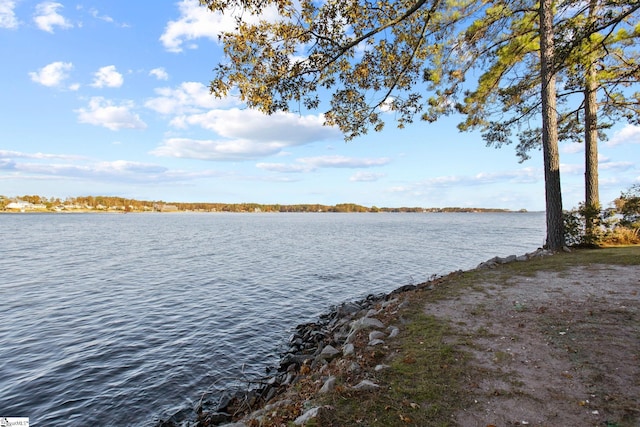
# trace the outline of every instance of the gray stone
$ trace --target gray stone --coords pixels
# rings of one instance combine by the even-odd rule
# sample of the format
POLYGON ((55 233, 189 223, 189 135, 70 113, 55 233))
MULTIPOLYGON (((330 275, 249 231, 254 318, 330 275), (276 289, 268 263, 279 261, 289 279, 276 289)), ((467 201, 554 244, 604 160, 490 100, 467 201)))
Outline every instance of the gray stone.
POLYGON ((362 391, 366 391, 375 390, 379 388, 380 388, 380 386, 368 380, 363 380, 355 386, 352 388, 355 390, 362 391))
POLYGON ((307 411, 303 414, 294 420, 294 424, 297 425, 303 425, 310 421, 311 419, 316 418, 320 409, 318 406, 307 411))
POLYGON ((352 322, 352 330, 358 330, 374 328, 384 328, 384 324, 379 320, 375 318, 369 317, 364 317, 352 322))
POLYGON ((511 255, 505 258, 504 257, 503 263, 508 263, 516 261, 517 257, 516 255, 511 255))
POLYGON ((386 337, 386 334, 380 331, 376 330, 375 330, 369 333, 369 340, 371 341, 377 339, 381 339, 386 337))
POLYGON ((346 356, 353 355, 355 352, 355 348, 353 344, 352 343, 348 343, 343 346, 343 355, 346 356))
POLYGON ((399 300, 396 298, 390 300, 382 302, 382 308, 386 308, 390 305, 395 303, 399 300))
POLYGON ((327 393, 333 390, 334 390, 336 383, 336 377, 334 376, 330 376, 324 383, 322 387, 319 392, 322 393, 327 393))
POLYGON ((399 328, 398 328, 394 326, 391 326, 386 329, 390 331, 388 337, 388 338, 392 338, 396 337, 399 333, 399 328))
POLYGON ((326 345, 323 349, 319 355, 320 360, 321 359, 331 359, 339 355, 340 351, 338 350, 334 347, 330 345, 326 345))
POLYGON ((357 374, 357 373, 361 372, 361 366, 356 362, 352 362, 347 369, 348 372, 357 374))
POLYGON ((347 343, 351 343, 355 338, 356 333, 361 330, 376 328, 384 328, 384 324, 380 320, 373 318, 368 317, 364 317, 351 322, 351 330, 346 340, 347 343))
POLYGON ((381 371, 387 369, 391 368, 390 367, 389 365, 381 364, 377 365, 376 365, 374 369, 376 372, 381 371))
POLYGON ((375 346, 379 345, 384 344, 384 341, 380 339, 376 339, 369 341, 368 346, 375 346))

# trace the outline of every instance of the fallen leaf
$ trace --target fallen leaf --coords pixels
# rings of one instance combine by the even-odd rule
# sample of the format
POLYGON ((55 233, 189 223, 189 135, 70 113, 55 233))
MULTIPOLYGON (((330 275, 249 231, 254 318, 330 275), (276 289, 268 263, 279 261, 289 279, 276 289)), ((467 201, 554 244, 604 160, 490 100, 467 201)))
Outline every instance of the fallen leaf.
POLYGON ((402 422, 409 423, 411 422, 411 420, 410 418, 403 415, 404 414, 399 414, 400 419, 402 422))
POLYGON ((412 402, 411 404, 410 402, 410 406, 414 409, 419 409, 420 405, 419 405, 416 403, 412 402))

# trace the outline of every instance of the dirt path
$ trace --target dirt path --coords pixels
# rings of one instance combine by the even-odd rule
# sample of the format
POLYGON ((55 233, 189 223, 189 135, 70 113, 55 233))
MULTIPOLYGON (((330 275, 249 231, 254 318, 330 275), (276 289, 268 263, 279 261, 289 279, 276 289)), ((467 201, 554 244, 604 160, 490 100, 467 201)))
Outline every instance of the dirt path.
POLYGON ((640 285, 640 266, 589 265, 569 268, 561 272, 542 271, 531 277, 489 274, 485 283, 458 297, 425 304, 426 313, 450 321, 458 335, 450 338, 457 343, 463 342, 462 349, 470 355, 473 369, 468 380, 473 404, 456 415, 457 424, 465 427, 480 426, 640 426, 640 285))

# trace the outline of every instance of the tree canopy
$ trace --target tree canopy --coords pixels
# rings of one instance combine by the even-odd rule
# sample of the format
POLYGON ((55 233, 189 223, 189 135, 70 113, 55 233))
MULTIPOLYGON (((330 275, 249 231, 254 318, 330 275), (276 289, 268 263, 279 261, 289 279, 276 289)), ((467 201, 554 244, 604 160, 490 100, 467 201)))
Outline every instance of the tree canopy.
POLYGON ((400 128, 418 119, 434 121, 444 114, 463 113, 462 130, 481 129, 488 144, 499 146, 519 137, 518 152, 524 156, 529 149, 540 144, 544 152, 547 211, 547 244, 554 250, 562 246, 562 210, 557 143, 559 139, 574 138, 583 120, 574 120, 576 107, 571 96, 584 88, 585 59, 597 59, 596 81, 608 100, 604 111, 622 115, 631 121, 637 120, 638 95, 629 95, 627 87, 638 80, 637 55, 633 56, 634 42, 640 34, 637 13, 640 3, 636 1, 604 0, 581 1, 485 0, 323 1, 299 0, 200 0, 213 11, 234 14, 237 19, 236 31, 221 34, 227 60, 216 66, 210 88, 217 97, 236 95, 250 107, 269 113, 281 110, 323 109, 327 125, 337 125, 348 140, 367 133, 369 129, 381 130, 387 120, 394 120, 400 128), (594 1, 603 13, 588 13, 594 1), (475 74, 480 76, 475 84, 470 78, 475 74))

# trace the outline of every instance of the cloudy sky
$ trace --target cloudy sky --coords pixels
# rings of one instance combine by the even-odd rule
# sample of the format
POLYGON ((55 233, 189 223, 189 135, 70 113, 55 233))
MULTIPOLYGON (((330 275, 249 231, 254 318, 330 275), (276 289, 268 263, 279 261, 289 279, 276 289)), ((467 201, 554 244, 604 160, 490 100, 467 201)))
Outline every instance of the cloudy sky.
MULTIPOLYGON (((311 203, 333 204, 351 202, 368 206, 479 207, 544 210, 542 157, 538 152, 526 163, 519 164, 512 147, 487 148, 478 134, 457 132, 455 117, 433 124, 418 123, 399 131, 391 123, 383 133, 373 133, 347 143, 337 130, 323 126, 321 111, 311 115, 277 114, 269 117, 245 108, 235 99, 214 99, 206 88, 223 51, 217 41, 217 32, 233 27, 229 17, 212 14, 193 0, 159 2, 103 1, 56 1, 0 0, 0 86, 0 195, 11 197, 30 194, 61 198, 88 195, 111 195, 145 200, 278 203, 284 204, 311 203)), ((619 124, 609 132, 610 140, 600 145, 600 172, 601 198, 604 206, 640 179, 640 128, 619 124)), ((583 198, 584 151, 582 145, 561 145, 562 183, 565 209, 576 206, 583 198)))

